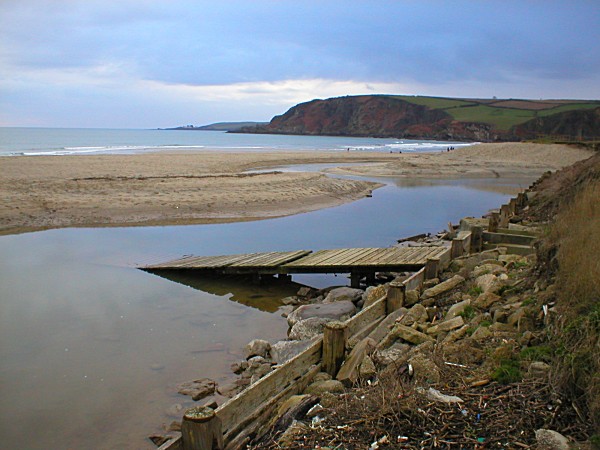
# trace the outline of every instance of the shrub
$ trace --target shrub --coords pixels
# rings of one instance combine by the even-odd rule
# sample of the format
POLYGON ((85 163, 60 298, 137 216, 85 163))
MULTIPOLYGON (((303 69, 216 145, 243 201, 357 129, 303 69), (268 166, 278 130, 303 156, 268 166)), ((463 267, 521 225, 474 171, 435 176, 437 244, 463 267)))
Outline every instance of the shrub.
POLYGON ((492 379, 502 384, 508 384, 516 382, 521 381, 522 377, 520 366, 520 361, 513 359, 505 359, 500 361, 500 364, 495 370, 492 374, 492 379))

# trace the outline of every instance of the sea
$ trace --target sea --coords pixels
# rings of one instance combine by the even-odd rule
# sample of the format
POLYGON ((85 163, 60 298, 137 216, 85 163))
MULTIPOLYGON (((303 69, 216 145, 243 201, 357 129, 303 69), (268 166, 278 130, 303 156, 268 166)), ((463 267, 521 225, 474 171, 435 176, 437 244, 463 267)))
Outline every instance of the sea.
MULTIPOLYGON (((372 197, 313 212, 260 221, 199 225, 107 228, 70 228, 0 236, 0 444, 1 448, 51 449, 155 449, 148 435, 165 432, 194 401, 177 393, 178 383, 208 377, 223 385, 235 379, 228 366, 242 359, 244 344, 257 337, 273 342, 286 338, 287 324, 282 314, 282 299, 297 292, 302 285, 317 287, 350 284, 346 275, 295 275, 292 282, 260 285, 238 278, 211 279, 174 273, 157 276, 137 267, 187 255, 211 255, 306 249, 391 246, 397 239, 425 232, 435 233, 466 216, 479 216, 500 205, 533 181, 528 179, 452 180, 409 180, 389 178, 365 178, 385 184, 372 197)), ((0 128, 0 155, 66 155, 113 154, 179 150, 242 151, 322 150, 398 152, 438 151, 470 144, 386 139, 229 134, 220 132, 151 130, 90 130, 0 128)), ((300 170, 321 171, 324 167, 305 165, 300 170)), ((296 166, 281 170, 299 170, 296 166)))
POLYGON ((276 151, 323 150, 332 151, 339 150, 389 152, 425 152, 446 150, 449 146, 460 147, 470 143, 368 138, 309 136, 268 135, 229 133, 217 131, 146 129, 85 129, 0 127, 0 156, 78 155, 101 154, 127 154, 162 151, 186 151, 203 150, 226 151, 276 151))

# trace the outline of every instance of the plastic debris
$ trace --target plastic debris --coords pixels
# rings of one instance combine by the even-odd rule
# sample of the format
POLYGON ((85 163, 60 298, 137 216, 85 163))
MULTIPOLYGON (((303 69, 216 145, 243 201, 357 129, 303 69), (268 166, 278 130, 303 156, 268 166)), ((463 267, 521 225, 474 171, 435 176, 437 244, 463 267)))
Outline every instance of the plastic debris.
POLYGON ((436 401, 447 403, 461 403, 464 401, 460 397, 442 394, 441 392, 433 388, 429 388, 427 392, 427 398, 431 400, 436 401))

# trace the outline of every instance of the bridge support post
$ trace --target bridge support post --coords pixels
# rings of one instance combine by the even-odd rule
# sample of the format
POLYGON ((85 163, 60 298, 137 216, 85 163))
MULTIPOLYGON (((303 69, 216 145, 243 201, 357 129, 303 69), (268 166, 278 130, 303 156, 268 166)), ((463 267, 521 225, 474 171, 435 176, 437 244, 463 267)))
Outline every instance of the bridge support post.
POLYGON ((324 325, 322 364, 323 370, 335 378, 344 360, 347 340, 347 325, 343 322, 333 321, 324 325))
POLYGON ((357 272, 352 272, 351 275, 351 287, 354 288, 359 288, 360 286, 360 281, 362 277, 362 274, 357 272))

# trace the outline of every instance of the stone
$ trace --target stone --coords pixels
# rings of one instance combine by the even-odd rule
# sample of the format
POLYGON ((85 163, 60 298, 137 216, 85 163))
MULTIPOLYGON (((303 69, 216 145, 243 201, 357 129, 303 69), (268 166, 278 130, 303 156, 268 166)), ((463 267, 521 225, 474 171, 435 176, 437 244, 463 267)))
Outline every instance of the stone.
POLYGON ((288 296, 290 297, 286 297, 281 300, 282 304, 287 305, 295 305, 299 303, 299 301, 298 297, 294 296, 288 296))
POLYGON ((230 367, 232 372, 239 375, 240 374, 248 368, 248 362, 246 361, 242 361, 240 362, 236 362, 231 364, 230 367))
POLYGON ((439 278, 431 278, 433 279, 425 280, 423 283, 423 289, 427 289, 439 284, 440 281, 439 278))
POLYGON ((542 379, 547 377, 550 371, 551 367, 546 363, 539 361, 535 361, 529 364, 528 371, 529 377, 538 378, 542 378, 542 379))
POLYGON ((444 343, 439 347, 442 355, 445 361, 465 365, 480 365, 484 360, 486 356, 485 352, 478 347, 473 340, 463 339, 465 340, 459 340, 455 342, 444 343))
POLYGON ((445 344, 456 342, 458 340, 464 338, 466 334, 469 327, 468 325, 464 325, 458 329, 454 330, 447 334, 447 336, 443 339, 442 343, 445 344))
POLYGON ((421 298, 427 299, 436 297, 453 289, 462 284, 466 279, 459 275, 454 275, 453 277, 435 286, 424 291, 421 298))
POLYGON ((493 321, 496 322, 506 323, 507 321, 508 315, 506 311, 502 309, 498 309, 494 311, 493 316, 493 321))
POLYGON ((319 395, 325 393, 344 393, 344 387, 343 383, 337 380, 326 380, 324 381, 318 381, 311 384, 306 388, 304 393, 307 394, 319 395))
POLYGON ((470 305, 471 301, 471 300, 467 299, 454 304, 450 308, 447 312, 444 318, 444 320, 450 320, 456 317, 464 311, 466 307, 470 305))
POLYGON ((535 433, 538 446, 539 449, 552 450, 569 450, 569 442, 567 438, 561 434, 553 430, 543 429, 537 429, 535 433))
POLYGON ((226 384, 218 387, 217 391, 222 397, 232 398, 244 390, 246 386, 250 384, 250 380, 247 380, 246 384, 239 383, 240 379, 235 382, 226 384))
POLYGON ((306 340, 311 339, 319 334, 323 333, 323 329, 324 325, 330 321, 330 319, 317 317, 310 317, 310 318, 302 320, 294 324, 290 331, 289 336, 290 340, 306 340))
POLYGON ((327 295, 323 301, 323 303, 330 303, 342 301, 350 301, 355 303, 363 298, 364 290, 347 287, 340 287, 331 290, 327 295))
POLYGON ((397 342, 386 349, 382 349, 378 350, 373 354, 373 358, 378 364, 386 366, 391 364, 400 365, 404 363, 408 359, 409 355, 410 346, 404 343, 397 342))
POLYGON ((309 340, 288 340, 284 341, 279 341, 272 345, 271 346, 271 355, 272 361, 278 364, 282 364, 291 359, 300 353, 304 350, 310 345, 311 341, 309 340))
POLYGON ((286 318, 290 327, 292 327, 298 321, 314 317, 342 321, 350 317, 355 313, 356 309, 355 305, 350 301, 337 301, 333 303, 323 304, 315 304, 303 305, 299 307, 286 318))
POLYGON ((313 382, 322 381, 327 381, 332 379, 332 376, 326 372, 320 372, 316 374, 313 379, 313 382))
POLYGON ((476 278, 482 275, 487 274, 492 274, 497 275, 501 273, 506 273, 507 269, 504 266, 496 264, 491 264, 483 264, 479 266, 475 267, 471 275, 476 278))
POLYGON ((477 341, 485 341, 491 338, 492 334, 491 330, 487 327, 483 326, 479 326, 473 333, 471 336, 471 339, 477 341))
POLYGON ((164 369, 166 367, 163 365, 158 363, 154 363, 150 365, 150 369, 155 371, 159 371, 164 369))
POLYGON ((261 378, 272 371, 272 367, 270 363, 259 364, 258 366, 249 368, 248 370, 251 375, 251 378, 255 380, 250 382, 253 383, 257 380, 261 378))
POLYGON ((406 306, 410 306, 414 305, 419 302, 419 291, 415 289, 407 291, 406 290, 404 302, 406 306))
POLYGON ((365 356, 359 367, 359 377, 362 379, 369 379, 376 375, 377 371, 375 365, 373 361, 369 356, 365 356))
POLYGON ((487 309, 495 303, 501 300, 502 298, 496 294, 488 291, 489 292, 484 292, 478 296, 476 300, 473 302, 473 306, 480 309, 487 309))
POLYGON ((475 283, 479 288, 481 288, 483 293, 489 292, 496 293, 500 290, 501 284, 496 275, 492 274, 485 274, 476 278, 475 283))
POLYGON ((210 379, 206 378, 200 379, 182 383, 178 385, 177 389, 179 394, 191 396, 194 401, 197 401, 210 395, 214 394, 216 387, 216 382, 210 379))
POLYGON ((246 345, 245 352, 246 360, 254 356, 260 356, 264 358, 269 357, 269 353, 271 348, 270 342, 260 339, 255 339, 246 345))
POLYGON ((363 309, 369 306, 381 298, 387 295, 388 285, 384 284, 384 285, 373 286, 369 286, 365 291, 362 297, 363 301, 363 309))
POLYGON ((512 254, 506 254, 508 255, 503 255, 499 256, 498 260, 508 266, 509 265, 514 265, 514 263, 528 263, 528 259, 520 255, 512 254))
POLYGON ((314 289, 311 288, 306 286, 302 286, 297 293, 297 296, 301 298, 307 298, 312 297, 312 296, 314 293, 314 289))
POLYGON ((398 319, 398 323, 407 326, 411 326, 415 323, 423 323, 427 321, 429 317, 427 311, 426 307, 421 304, 415 304, 408 312, 398 319))
POLYGON ((261 356, 253 356, 247 360, 249 367, 249 369, 255 369, 261 365, 267 363, 267 359, 261 356))
POLYGON ((439 369, 429 356, 419 353, 408 360, 413 369, 413 376, 417 382, 422 383, 436 384, 440 382, 441 378, 439 369))
POLYGON ((398 339, 398 338, 410 343, 417 345, 421 344, 428 341, 433 341, 433 338, 410 327, 400 324, 395 324, 392 330, 388 336, 391 335, 398 339))
POLYGON ((432 334, 434 335, 442 332, 446 332, 462 327, 464 324, 464 320, 460 315, 449 320, 445 320, 437 324, 432 326, 427 329, 427 334, 432 334))

